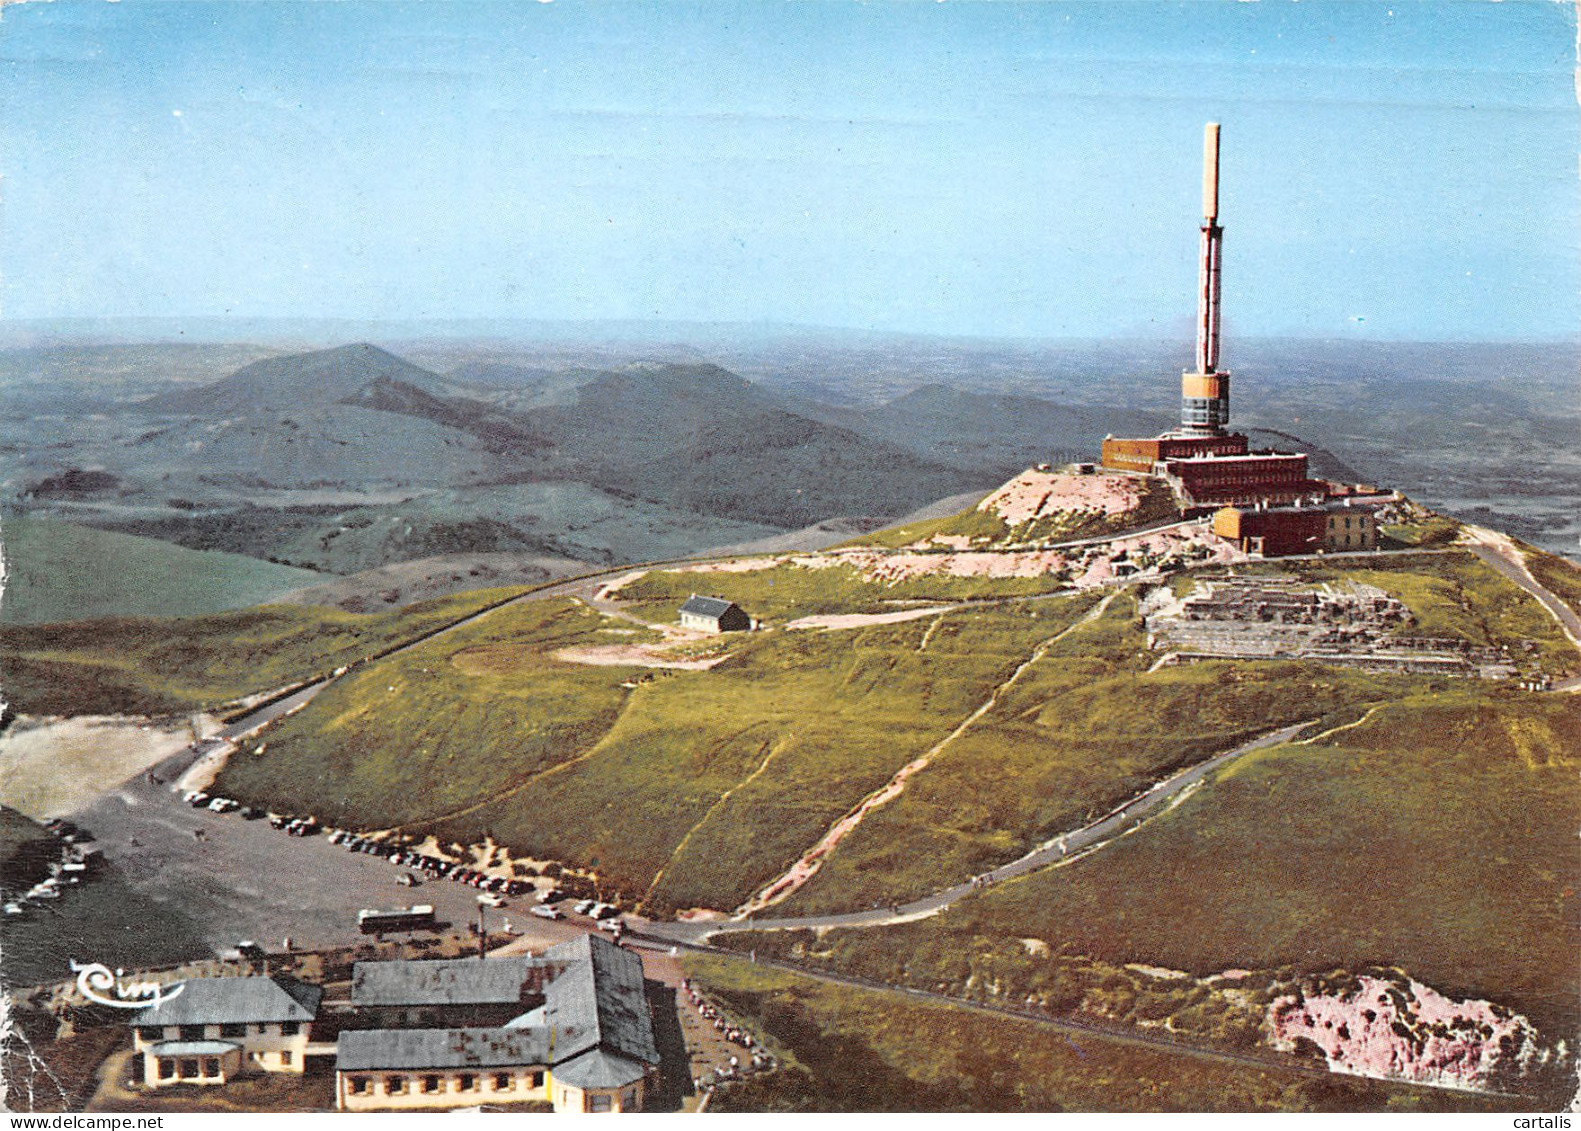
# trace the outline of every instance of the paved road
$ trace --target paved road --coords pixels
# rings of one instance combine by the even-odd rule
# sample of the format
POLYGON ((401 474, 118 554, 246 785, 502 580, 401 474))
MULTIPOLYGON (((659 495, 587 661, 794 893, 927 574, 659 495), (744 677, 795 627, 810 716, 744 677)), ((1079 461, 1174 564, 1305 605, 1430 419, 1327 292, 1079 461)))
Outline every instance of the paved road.
POLYGON ((1250 741, 1177 773, 1121 805, 1104 816, 987 873, 897 908, 804 917, 754 917, 738 920, 717 920, 671 923, 663 922, 644 923, 640 928, 647 935, 676 942, 697 943, 715 934, 754 930, 773 930, 884 926, 934 914, 983 886, 1021 876, 1048 866, 1071 862, 1166 808, 1171 801, 1219 767, 1250 752, 1284 743, 1310 723, 1300 722, 1250 741))
MULTIPOLYGON (((501 609, 521 602, 566 597, 578 597, 591 603, 596 590, 609 580, 634 570, 692 563, 692 559, 675 560, 624 566, 540 586, 474 613, 377 654, 375 660, 397 655, 486 617, 501 609)), ((240 738, 306 705, 330 683, 334 676, 322 676, 282 699, 268 703, 233 720, 216 736, 228 740, 240 738)))
MULTIPOLYGON (((1538 582, 1528 569, 1522 556, 1507 536, 1479 527, 1469 525, 1464 528, 1472 540, 1467 547, 1489 566, 1536 598, 1554 618, 1571 641, 1581 650, 1581 617, 1560 598, 1538 582)), ((1581 691, 1581 675, 1569 679, 1558 681, 1551 687, 1553 691, 1581 691)))
MULTIPOLYGON (((1301 1061, 1275 1051, 1257 1052, 1225 1050, 1197 1044, 1156 1029, 1150 1030, 1118 1023, 1106 1024, 1053 1016, 1033 1008, 996 1004, 951 996, 943 993, 806 967, 793 962, 753 957, 753 963, 783 970, 818 981, 880 992, 1018 1020, 1067 1035, 1096 1038, 1106 1043, 1153 1048, 1198 1060, 1218 1062, 1321 1078, 1337 1075, 1324 1065, 1301 1061)), ((1401 1091, 1449 1091, 1465 1094, 1463 1088, 1400 1080, 1387 1080, 1378 1082, 1401 1091)), ((1474 1094, 1532 1104, 1535 1098, 1517 1093, 1489 1091, 1474 1094)), ((689 949, 741 959, 740 951, 725 951, 693 943, 678 943, 689 949)), ((1347 1077, 1363 1087, 1363 1078, 1347 1077)), ((1080 1046, 1072 1043, 1080 1055, 1080 1046)))

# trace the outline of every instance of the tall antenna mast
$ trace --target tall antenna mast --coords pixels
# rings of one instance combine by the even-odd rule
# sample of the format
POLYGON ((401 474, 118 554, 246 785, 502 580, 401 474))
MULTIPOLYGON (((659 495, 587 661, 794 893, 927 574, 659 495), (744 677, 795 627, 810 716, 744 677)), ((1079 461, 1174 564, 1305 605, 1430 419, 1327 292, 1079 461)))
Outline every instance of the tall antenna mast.
POLYGON ((1182 425, 1187 432, 1199 435, 1222 435, 1228 418, 1229 374, 1219 370, 1220 344, 1220 298, 1223 230, 1218 223, 1218 196, 1220 124, 1208 123, 1205 128, 1202 192, 1203 208, 1199 265, 1196 370, 1183 375, 1182 396, 1182 425))

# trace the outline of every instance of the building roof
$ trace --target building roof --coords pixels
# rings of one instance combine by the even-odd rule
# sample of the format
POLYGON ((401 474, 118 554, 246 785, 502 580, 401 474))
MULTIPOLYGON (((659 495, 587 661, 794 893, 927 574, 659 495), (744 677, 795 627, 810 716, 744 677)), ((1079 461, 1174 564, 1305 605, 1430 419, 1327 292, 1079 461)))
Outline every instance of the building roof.
POLYGON ((644 1066, 619 1055, 595 1049, 584 1053, 553 1068, 554 1080, 582 1089, 599 1088, 618 1088, 641 1080, 645 1072, 644 1066))
POLYGON ((456 1029, 370 1030, 341 1032, 337 1041, 336 1069, 346 1071, 382 1069, 429 1070, 468 1068, 488 1069, 548 1064, 549 1035, 546 1030, 489 1028, 456 1029))
POLYGON ((531 960, 525 956, 504 958, 465 958, 442 960, 400 960, 356 963, 353 969, 351 999, 355 1006, 414 1006, 435 1005, 452 1006, 519 1003, 522 998, 531 960))
POLYGON ((169 1041, 157 1043, 149 1047, 149 1052, 157 1056, 216 1056, 239 1050, 241 1046, 233 1042, 214 1040, 194 1040, 192 1041, 169 1041))
POLYGON ((637 955, 597 936, 585 935, 548 949, 543 956, 545 964, 564 965, 564 970, 545 987, 544 1022, 555 1035, 554 1052, 557 1064, 597 1047, 645 1064, 658 1064, 660 1059, 655 1043, 641 960, 637 955))
POLYGON ((704 596, 694 594, 680 607, 680 612, 697 615, 713 619, 718 619, 731 609, 736 607, 734 603, 720 598, 704 596))
POLYGON ((164 1025, 285 1022, 289 1021, 308 1022, 314 1020, 323 992, 322 988, 280 975, 270 977, 249 976, 188 979, 180 992, 132 1015, 128 1023, 141 1026, 164 1025))

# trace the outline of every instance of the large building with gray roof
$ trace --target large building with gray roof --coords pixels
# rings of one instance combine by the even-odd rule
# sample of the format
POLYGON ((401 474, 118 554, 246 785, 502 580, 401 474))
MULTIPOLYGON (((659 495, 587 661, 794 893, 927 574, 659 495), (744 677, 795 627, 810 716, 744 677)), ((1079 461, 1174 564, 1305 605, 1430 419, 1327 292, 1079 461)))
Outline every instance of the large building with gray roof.
POLYGON ((440 960, 363 961, 353 966, 350 1002, 355 1009, 385 1025, 478 1027, 503 1024, 541 997, 542 972, 536 961, 526 955, 495 958, 470 957, 440 960))
POLYGON ((537 958, 470 960, 454 962, 359 963, 353 989, 354 1004, 373 1009, 498 1008, 511 987, 532 998, 533 1006, 498 1026, 342 1031, 336 1046, 336 1105, 344 1110, 437 1110, 463 1106, 544 1103, 559 1111, 639 1111, 655 1080, 660 1062, 640 957, 596 935, 585 935, 547 950, 537 958))

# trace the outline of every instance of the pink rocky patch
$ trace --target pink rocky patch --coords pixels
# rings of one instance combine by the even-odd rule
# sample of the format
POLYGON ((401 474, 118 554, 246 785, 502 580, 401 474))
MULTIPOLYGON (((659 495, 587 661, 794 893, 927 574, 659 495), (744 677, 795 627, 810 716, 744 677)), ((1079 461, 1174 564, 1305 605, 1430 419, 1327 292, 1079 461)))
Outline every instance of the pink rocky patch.
POLYGON ((1294 992, 1271 1002, 1268 1015, 1274 1046, 1290 1052, 1309 1041, 1324 1054, 1330 1071, 1484 1091, 1515 1078, 1525 1077, 1564 1054, 1563 1046, 1545 1050, 1534 1027, 1523 1017, 1480 1000, 1455 1001, 1393 970, 1386 975, 1334 976, 1311 979, 1294 992))
POLYGON ((1091 511, 1106 514, 1124 513, 1134 509, 1140 503, 1140 489, 1137 480, 1130 476, 1109 474, 1073 475, 1028 470, 1009 481, 978 504, 978 511, 997 513, 1007 525, 1014 527, 1046 515, 1070 511, 1091 511))

